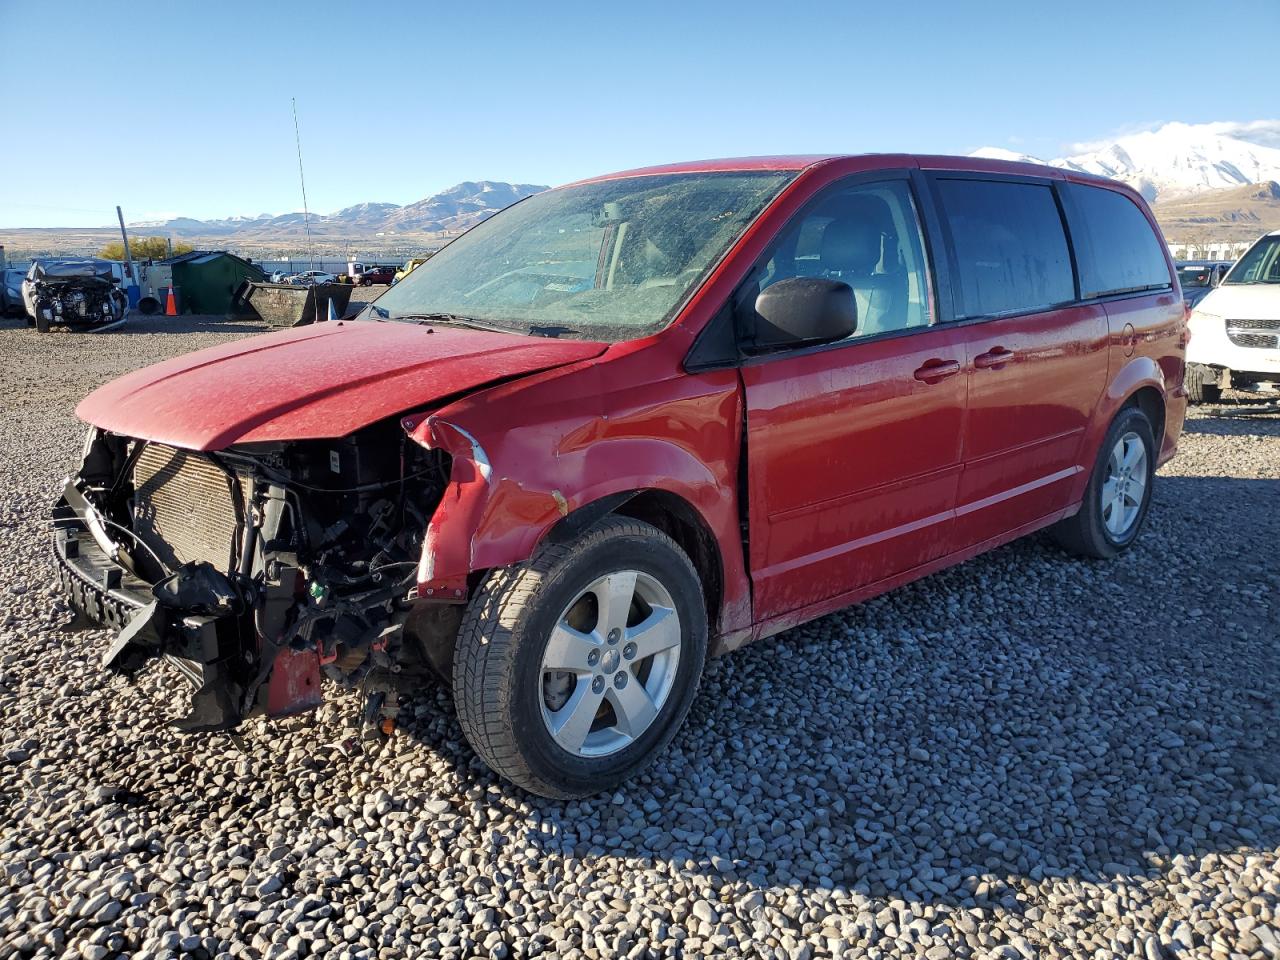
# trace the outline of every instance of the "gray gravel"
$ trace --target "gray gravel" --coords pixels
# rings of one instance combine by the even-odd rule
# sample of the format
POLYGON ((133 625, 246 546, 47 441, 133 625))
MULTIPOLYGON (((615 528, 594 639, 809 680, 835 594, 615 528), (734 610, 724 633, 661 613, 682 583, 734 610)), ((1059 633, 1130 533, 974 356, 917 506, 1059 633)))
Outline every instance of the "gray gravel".
POLYGON ((147 362, 251 332, 251 326, 153 319, 118 334, 39 336, 8 320, 0 332, 0 708, 0 957, 21 956, 465 957, 851 956, 884 957, 1280 957, 1280 642, 1280 412, 1240 402, 1195 413, 1179 457, 1161 473, 1150 523, 1137 549, 1113 563, 1080 563, 1036 537, 711 664, 687 726, 657 765, 613 796, 569 804, 537 800, 495 779, 465 746, 445 690, 432 687, 406 707, 399 735, 367 752, 350 741, 351 700, 339 698, 308 719, 248 722, 239 734, 179 738, 164 729, 179 682, 158 665, 133 686, 94 665, 107 634, 61 632, 67 611, 51 587, 42 518, 83 437, 70 411, 88 387, 147 362))

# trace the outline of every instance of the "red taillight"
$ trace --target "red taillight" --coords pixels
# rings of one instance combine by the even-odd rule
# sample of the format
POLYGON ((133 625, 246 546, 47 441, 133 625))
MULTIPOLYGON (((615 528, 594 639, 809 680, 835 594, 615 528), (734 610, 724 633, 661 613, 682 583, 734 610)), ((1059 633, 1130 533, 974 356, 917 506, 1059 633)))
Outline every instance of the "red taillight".
POLYGON ((1192 307, 1184 302, 1184 311, 1183 324, 1181 338, 1181 346, 1185 348, 1189 344, 1192 334, 1189 323, 1192 313, 1192 307))

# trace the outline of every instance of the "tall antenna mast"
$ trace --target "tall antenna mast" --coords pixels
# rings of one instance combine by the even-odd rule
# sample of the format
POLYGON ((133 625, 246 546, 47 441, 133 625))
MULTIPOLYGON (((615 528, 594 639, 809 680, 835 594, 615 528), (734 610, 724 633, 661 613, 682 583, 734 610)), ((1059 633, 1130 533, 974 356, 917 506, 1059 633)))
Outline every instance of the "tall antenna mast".
POLYGON ((309 226, 309 214, 303 169, 302 155, 296 105, 296 98, 291 98, 293 117, 295 128, 295 139, 298 157, 300 181, 304 208, 304 226, 307 242, 311 269, 315 270, 315 261, 309 226))

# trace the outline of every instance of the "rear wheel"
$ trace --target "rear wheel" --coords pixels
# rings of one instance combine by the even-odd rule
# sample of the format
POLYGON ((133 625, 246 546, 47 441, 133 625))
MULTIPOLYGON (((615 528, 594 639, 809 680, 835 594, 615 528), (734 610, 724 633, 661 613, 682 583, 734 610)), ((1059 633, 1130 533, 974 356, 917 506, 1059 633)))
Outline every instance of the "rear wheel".
POLYGON ((562 798, 583 796, 609 789, 647 766, 673 737, 686 716, 701 676, 707 641, 707 617, 698 576, 690 560, 670 538, 649 524, 623 518, 608 518, 570 544, 546 546, 528 563, 491 572, 473 599, 460 629, 454 658, 453 687, 460 722, 471 745, 494 771, 537 795, 562 798))
POLYGON ((1184 382, 1190 404, 1218 403, 1221 398, 1221 390, 1218 372, 1211 367, 1189 362, 1185 368, 1184 382))
POLYGON ((1052 531, 1059 543, 1071 553, 1108 560, 1124 551, 1134 542, 1145 520, 1151 499, 1154 477, 1156 449, 1153 429, 1145 414, 1136 406, 1122 409, 1110 426, 1103 441, 1080 509, 1077 514, 1058 523, 1052 531))

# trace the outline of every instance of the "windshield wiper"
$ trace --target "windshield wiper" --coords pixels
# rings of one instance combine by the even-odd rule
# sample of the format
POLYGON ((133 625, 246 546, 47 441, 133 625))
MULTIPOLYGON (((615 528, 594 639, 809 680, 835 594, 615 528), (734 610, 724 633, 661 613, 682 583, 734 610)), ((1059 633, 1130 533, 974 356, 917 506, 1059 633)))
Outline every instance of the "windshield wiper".
POLYGON ((483 331, 508 333, 513 332, 500 326, 488 324, 477 319, 449 313, 424 313, 422 314, 396 314, 388 317, 389 320, 411 322, 422 324, 441 324, 459 326, 483 331))
POLYGON ((529 328, 529 335, 557 338, 563 336, 582 336, 579 330, 561 325, 534 325, 529 328))

